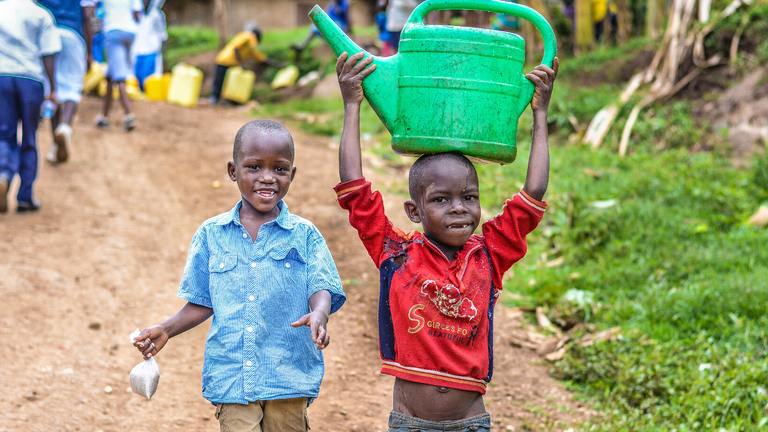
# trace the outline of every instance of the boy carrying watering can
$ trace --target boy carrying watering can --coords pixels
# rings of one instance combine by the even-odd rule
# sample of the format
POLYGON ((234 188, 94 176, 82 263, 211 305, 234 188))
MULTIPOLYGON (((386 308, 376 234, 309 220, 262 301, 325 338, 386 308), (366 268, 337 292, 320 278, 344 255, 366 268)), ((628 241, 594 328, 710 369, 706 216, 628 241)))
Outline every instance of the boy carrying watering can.
POLYGON ((410 199, 403 204, 409 220, 422 225, 423 232, 406 233, 394 227, 385 214, 382 197, 363 176, 359 135, 359 111, 363 96, 362 81, 377 68, 360 53, 350 57, 344 52, 337 61, 337 72, 345 107, 345 116, 340 148, 340 182, 335 188, 340 206, 349 211, 349 219, 380 272, 379 343, 383 374, 395 376, 393 408, 389 418, 389 431, 490 431, 491 419, 484 406, 483 395, 492 376, 493 360, 493 308, 501 290, 504 273, 527 253, 526 236, 540 223, 547 205, 542 199, 547 189, 549 170, 547 111, 558 66, 556 57, 552 69, 542 64, 525 76, 536 86, 531 104, 534 114, 533 138, 525 186, 505 204, 503 212, 481 226, 478 178, 473 164, 459 152, 423 155, 410 167, 409 178, 410 199), (479 225, 482 234, 473 234, 479 225))

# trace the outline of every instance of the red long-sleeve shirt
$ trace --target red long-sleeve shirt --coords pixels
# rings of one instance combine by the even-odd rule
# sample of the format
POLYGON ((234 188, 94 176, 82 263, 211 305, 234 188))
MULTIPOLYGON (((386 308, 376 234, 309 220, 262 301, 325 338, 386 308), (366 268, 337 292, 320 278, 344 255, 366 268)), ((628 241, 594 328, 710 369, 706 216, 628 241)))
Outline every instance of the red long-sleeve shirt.
POLYGON ((502 275, 527 252, 526 236, 539 224, 547 204, 534 199, 522 191, 507 201, 501 214, 483 224, 482 235, 472 235, 451 262, 426 236, 418 232, 406 233, 394 227, 385 214, 381 194, 371 191, 371 184, 363 178, 338 184, 335 188, 340 206, 349 211, 349 219, 380 272, 379 331, 379 347, 383 365, 380 372, 414 382, 483 393, 491 378, 493 366, 493 307, 502 286, 502 275))

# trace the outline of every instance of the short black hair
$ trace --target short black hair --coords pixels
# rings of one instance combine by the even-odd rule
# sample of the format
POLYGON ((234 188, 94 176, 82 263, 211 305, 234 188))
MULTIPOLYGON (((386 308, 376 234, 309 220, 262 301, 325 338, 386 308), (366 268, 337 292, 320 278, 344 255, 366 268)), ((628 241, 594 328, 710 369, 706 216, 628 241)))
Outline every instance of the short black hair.
POLYGON ((435 163, 445 162, 447 160, 454 160, 464 165, 477 177, 476 169, 470 160, 462 154, 457 152, 445 152, 447 153, 426 154, 419 157, 410 168, 409 173, 409 193, 412 200, 416 201, 423 188, 423 181, 426 168, 435 163))
POLYGON ((255 36, 258 42, 261 42, 262 38, 262 31, 257 27, 251 30, 252 32, 255 36))
POLYGON ((273 120, 265 119, 257 119, 249 122, 243 125, 237 132, 234 140, 232 157, 235 162, 237 161, 243 141, 247 135, 251 133, 272 134, 285 134, 288 138, 291 156, 292 160, 295 155, 294 143, 291 135, 287 128, 280 123, 273 120))

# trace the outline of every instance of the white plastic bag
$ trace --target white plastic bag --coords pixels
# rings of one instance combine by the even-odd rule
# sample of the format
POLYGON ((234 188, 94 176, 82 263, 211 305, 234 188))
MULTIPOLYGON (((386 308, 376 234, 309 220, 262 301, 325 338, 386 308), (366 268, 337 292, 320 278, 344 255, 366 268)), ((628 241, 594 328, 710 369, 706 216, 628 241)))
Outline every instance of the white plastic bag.
MULTIPOLYGON (((145 397, 149 400, 153 396, 157 389, 160 376, 160 372, 159 367, 154 357, 152 357, 134 366, 130 373, 130 385, 133 392, 145 397)), ((135 339, 141 332, 137 329, 129 335, 131 344, 133 344, 135 339)))

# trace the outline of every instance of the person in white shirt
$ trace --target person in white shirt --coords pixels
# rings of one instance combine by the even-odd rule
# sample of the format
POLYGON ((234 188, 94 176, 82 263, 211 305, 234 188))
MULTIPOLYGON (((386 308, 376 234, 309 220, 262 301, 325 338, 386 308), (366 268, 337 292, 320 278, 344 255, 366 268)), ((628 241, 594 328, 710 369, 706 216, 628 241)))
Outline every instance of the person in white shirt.
POLYGON ((36 134, 44 97, 43 82, 46 76, 52 82, 48 100, 55 103, 55 54, 61 50, 61 40, 51 15, 31 0, 0 0, 0 214, 8 211, 7 195, 12 178, 18 173, 21 181, 17 195, 17 212, 37 211, 41 205, 33 197, 33 184, 36 178, 38 161, 36 134), (20 122, 22 131, 20 143, 17 135, 20 122))
POLYGON ((68 161, 73 132, 72 124, 81 99, 84 78, 91 61, 91 30, 93 25, 91 20, 94 13, 94 0, 37 0, 38 4, 49 11, 54 18, 61 40, 62 48, 56 58, 56 94, 58 105, 56 111, 50 119, 53 142, 46 157, 47 161, 52 164, 58 164, 68 161))
POLYGON ((164 44, 167 39, 166 24, 165 16, 161 9, 165 0, 144 0, 146 11, 139 23, 135 41, 133 45, 134 65, 134 73, 139 83, 141 89, 144 90, 144 80, 148 77, 155 74, 162 74, 163 70, 162 52, 164 44))
POLYGON ((131 112, 131 108, 125 84, 126 80, 131 72, 131 47, 134 41, 140 19, 143 13, 143 7, 142 0, 101 0, 104 12, 103 27, 107 57, 107 89, 101 114, 97 117, 96 125, 101 128, 109 127, 108 117, 111 106, 114 86, 118 87, 120 102, 124 111, 123 126, 126 131, 132 131, 135 126, 135 117, 131 112))
POLYGON ((398 50, 399 46, 400 36, 405 24, 410 16, 411 12, 424 0, 388 0, 386 7, 386 30, 390 33, 390 38, 389 42, 396 51, 398 50))

